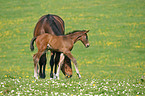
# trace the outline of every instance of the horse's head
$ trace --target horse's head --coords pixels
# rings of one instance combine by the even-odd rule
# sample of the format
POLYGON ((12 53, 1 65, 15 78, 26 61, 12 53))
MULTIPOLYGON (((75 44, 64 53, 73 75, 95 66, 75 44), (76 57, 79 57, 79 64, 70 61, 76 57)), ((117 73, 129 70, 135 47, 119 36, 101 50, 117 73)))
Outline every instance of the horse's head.
POLYGON ((88 48, 90 45, 88 39, 88 35, 86 34, 90 31, 89 30, 85 30, 83 35, 81 35, 78 39, 83 43, 86 48, 88 48))

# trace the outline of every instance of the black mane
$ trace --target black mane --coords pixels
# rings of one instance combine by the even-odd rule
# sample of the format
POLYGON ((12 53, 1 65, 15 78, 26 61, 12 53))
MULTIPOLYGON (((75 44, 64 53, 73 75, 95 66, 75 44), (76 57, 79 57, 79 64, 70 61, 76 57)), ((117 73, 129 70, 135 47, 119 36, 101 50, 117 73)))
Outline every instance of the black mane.
POLYGON ((75 30, 73 31, 65 34, 67 35, 72 34, 78 32, 83 32, 87 30, 75 30))

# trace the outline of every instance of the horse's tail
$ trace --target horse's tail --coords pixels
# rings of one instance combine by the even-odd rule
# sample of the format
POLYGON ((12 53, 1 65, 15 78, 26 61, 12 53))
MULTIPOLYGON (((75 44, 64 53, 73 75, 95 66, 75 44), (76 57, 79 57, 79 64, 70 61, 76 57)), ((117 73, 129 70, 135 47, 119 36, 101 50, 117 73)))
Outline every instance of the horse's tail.
POLYGON ((32 38, 32 39, 30 43, 30 48, 32 52, 34 49, 34 42, 36 39, 36 37, 32 38))

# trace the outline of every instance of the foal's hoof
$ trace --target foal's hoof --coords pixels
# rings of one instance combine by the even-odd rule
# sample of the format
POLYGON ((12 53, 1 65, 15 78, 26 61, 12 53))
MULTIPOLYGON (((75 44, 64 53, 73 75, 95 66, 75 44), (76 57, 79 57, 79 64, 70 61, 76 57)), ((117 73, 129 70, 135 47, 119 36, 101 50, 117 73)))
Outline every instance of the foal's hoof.
POLYGON ((81 78, 81 76, 78 72, 77 74, 79 78, 80 80, 81 78))
POLYGON ((38 79, 38 77, 34 76, 35 79, 38 79))

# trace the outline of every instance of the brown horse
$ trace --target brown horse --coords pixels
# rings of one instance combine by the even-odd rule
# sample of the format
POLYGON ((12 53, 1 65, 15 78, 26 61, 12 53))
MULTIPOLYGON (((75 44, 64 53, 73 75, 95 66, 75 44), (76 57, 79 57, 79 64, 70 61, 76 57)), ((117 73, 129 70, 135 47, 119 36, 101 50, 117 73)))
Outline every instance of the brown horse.
MULTIPOLYGON (((59 35, 63 35, 64 33, 64 22, 60 17, 56 15, 48 14, 49 15, 45 15, 40 18, 35 27, 34 32, 34 37, 36 37, 42 34, 47 33, 48 33, 59 36, 59 35)), ((56 75, 56 70, 57 66, 56 65, 58 64, 60 56, 60 52, 52 51, 51 50, 51 55, 50 64, 51 68, 50 77, 51 78, 55 77, 53 75, 53 67, 55 63, 55 73, 56 75)), ((71 77, 72 75, 71 61, 70 60, 67 56, 65 56, 64 65, 63 63, 62 71, 65 76, 66 74, 66 77, 71 77)), ((43 56, 42 55, 39 61, 40 69, 39 73, 40 77, 41 78, 45 78, 45 68, 47 60, 46 55, 46 53, 44 53, 43 56), (42 69, 42 65, 43 67, 43 72, 42 69)), ((34 45, 33 47, 34 41, 34 39, 32 39, 30 45, 31 51, 35 50, 34 49, 34 45)))
MULTIPOLYGON (((86 46, 84 47, 89 47, 88 37, 86 33, 90 31, 82 30, 84 31, 75 31, 66 35, 58 36, 50 34, 48 34, 46 33, 41 35, 37 37, 34 37, 34 40, 36 40, 36 45, 38 49, 38 52, 37 53, 33 55, 34 65, 34 76, 37 80, 38 76, 37 67, 39 60, 44 53, 46 53, 47 50, 49 50, 63 53, 65 55, 69 58, 71 59, 75 66, 75 68, 79 78, 81 78, 81 76, 78 69, 77 64, 77 63, 76 59, 72 56, 71 51, 73 47, 74 43, 75 43, 79 40, 83 42, 82 43, 86 46)), ((59 71, 63 64, 63 60, 64 58, 65 57, 61 58, 59 66, 60 66, 57 72, 57 76, 59 79, 59 71)))

